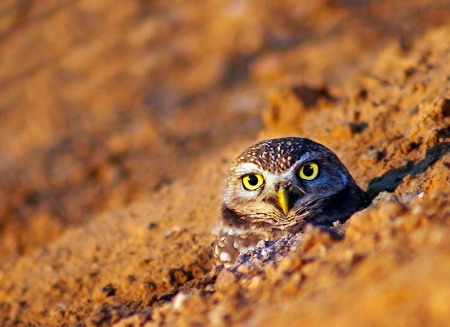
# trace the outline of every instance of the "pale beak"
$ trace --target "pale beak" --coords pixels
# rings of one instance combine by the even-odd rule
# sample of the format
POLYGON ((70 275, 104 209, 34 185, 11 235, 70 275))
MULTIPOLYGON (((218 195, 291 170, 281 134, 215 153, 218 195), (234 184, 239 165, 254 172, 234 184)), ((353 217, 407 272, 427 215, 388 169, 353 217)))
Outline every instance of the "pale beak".
POLYGON ((283 187, 281 185, 278 191, 278 203, 284 214, 287 214, 289 210, 289 196, 288 191, 283 187))

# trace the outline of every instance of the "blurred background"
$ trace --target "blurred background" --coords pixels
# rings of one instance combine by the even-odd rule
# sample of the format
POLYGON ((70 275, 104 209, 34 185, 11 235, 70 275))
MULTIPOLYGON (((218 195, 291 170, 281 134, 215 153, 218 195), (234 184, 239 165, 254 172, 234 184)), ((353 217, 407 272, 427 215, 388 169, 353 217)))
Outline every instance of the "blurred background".
POLYGON ((236 140, 256 137, 263 124, 261 117, 271 91, 302 86, 340 88, 358 72, 370 67, 378 52, 391 43, 407 51, 412 40, 429 29, 450 22, 450 0, 378 0, 320 0, 316 1, 284 0, 268 2, 253 0, 136 0, 132 1, 104 0, 3 0, 0 4, 0 266, 48 243, 68 227, 83 224, 102 211, 119 208, 134 200, 148 196, 162 186, 193 171, 201 159, 215 154, 218 150, 236 140))

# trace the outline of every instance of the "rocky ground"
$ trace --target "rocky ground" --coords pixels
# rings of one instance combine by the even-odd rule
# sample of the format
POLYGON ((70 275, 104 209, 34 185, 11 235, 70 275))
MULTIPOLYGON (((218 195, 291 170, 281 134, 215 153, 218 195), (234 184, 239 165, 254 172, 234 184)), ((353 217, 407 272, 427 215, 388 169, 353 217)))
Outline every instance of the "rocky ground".
POLYGON ((450 24, 450 1, 427 0, 397 1, 279 1, 267 4, 256 1, 59 1, 7 0, 0 5, 0 239, 0 323, 5 326, 169 326, 236 325, 259 326, 319 325, 336 326, 444 326, 450 319, 450 196, 450 24), (267 260, 259 260, 256 255, 229 269, 211 266, 213 236, 229 162, 256 140, 283 135, 310 137, 335 151, 364 190, 375 200, 370 207, 349 218, 344 239, 337 240, 324 232, 309 226, 297 247, 288 239, 272 246, 277 254, 267 260))

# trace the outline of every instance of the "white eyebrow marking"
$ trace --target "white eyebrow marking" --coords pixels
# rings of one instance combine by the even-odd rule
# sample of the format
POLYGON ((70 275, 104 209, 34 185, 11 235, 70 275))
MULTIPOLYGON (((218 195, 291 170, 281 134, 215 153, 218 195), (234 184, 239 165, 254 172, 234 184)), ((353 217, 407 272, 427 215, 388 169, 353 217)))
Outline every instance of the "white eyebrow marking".
POLYGON ((256 165, 250 162, 242 164, 239 168, 238 168, 234 171, 238 174, 243 174, 251 172, 261 172, 261 168, 256 165))

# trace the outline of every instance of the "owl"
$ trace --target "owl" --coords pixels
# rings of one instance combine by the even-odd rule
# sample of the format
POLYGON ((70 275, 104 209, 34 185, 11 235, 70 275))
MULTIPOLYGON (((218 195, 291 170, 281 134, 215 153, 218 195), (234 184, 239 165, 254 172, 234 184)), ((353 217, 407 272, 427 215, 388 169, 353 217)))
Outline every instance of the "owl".
POLYGON ((214 247, 215 264, 232 265, 241 253, 253 248, 262 240, 268 241, 299 233, 309 224, 326 228, 337 222, 343 223, 355 212, 364 208, 369 204, 367 195, 356 183, 346 168, 334 153, 326 147, 307 138, 288 137, 262 141, 245 150, 231 165, 228 173, 227 184, 224 193, 218 234, 214 247))

